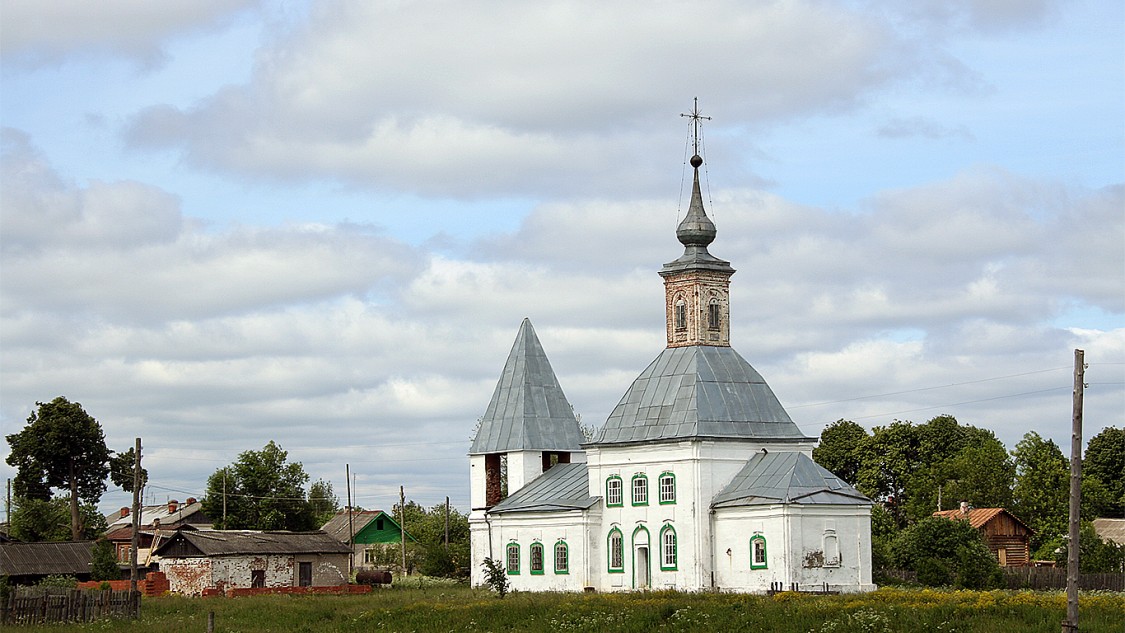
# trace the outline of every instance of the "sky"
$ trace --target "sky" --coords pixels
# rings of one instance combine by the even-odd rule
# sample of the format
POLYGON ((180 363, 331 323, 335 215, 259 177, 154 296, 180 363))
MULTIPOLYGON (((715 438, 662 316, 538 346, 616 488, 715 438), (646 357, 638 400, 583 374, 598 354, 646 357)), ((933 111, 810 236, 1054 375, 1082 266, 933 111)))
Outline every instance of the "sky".
MULTIPOLYGON (((0 429, 6 435, 20 431, 38 402, 65 395, 101 422, 110 449, 124 451, 142 437, 148 504, 202 496, 208 475, 272 440, 346 499, 345 463, 351 467, 356 505, 390 509, 400 492, 428 507, 446 500, 467 512, 470 434, 491 396, 522 319, 529 317, 582 424, 600 426, 633 380, 664 347, 662 265, 683 253, 674 233, 691 187, 689 110, 700 100, 705 207, 719 229, 711 253, 732 262, 731 343, 765 378, 801 429, 813 437, 838 418, 873 426, 942 415, 994 431, 1010 450, 1030 430, 1052 439, 1069 455, 1075 349, 1085 349, 1084 438, 1125 421, 1125 7, 1112 0, 929 0, 622 2, 260 1, 2 0, 0 17, 0 429)), ((98 506, 106 513, 129 503, 130 496, 111 485, 98 506)))

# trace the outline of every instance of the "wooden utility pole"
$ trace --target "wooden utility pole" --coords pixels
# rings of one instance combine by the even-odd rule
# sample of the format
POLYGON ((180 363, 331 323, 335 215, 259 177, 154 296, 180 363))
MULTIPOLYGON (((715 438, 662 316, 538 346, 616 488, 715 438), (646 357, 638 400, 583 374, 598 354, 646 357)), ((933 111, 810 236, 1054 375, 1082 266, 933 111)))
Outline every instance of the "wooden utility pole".
POLYGON ((227 530, 227 468, 224 466, 223 475, 223 488, 222 511, 222 529, 227 530))
POLYGON ((350 470, 350 464, 346 464, 346 477, 347 503, 348 522, 349 532, 349 546, 351 550, 349 557, 349 578, 354 566, 355 549, 354 546, 354 530, 352 508, 351 479, 350 470))
POLYGON ((404 579, 407 573, 406 568, 406 543, 405 502, 404 487, 400 485, 400 519, 401 541, 401 559, 404 579))
POLYGON ((141 506, 141 438, 137 437, 135 441, 135 454, 133 480, 133 490, 130 550, 130 592, 137 592, 138 574, 138 553, 141 506))
POLYGON ((448 551, 449 545, 449 527, 450 507, 450 503, 449 498, 447 495, 445 506, 445 534, 444 543, 446 551, 448 551))
POLYGON ((1084 381, 1084 350, 1075 349, 1072 425, 1071 465, 1070 481, 1068 558, 1067 565, 1067 615, 1062 624, 1063 633, 1075 632, 1079 630, 1078 593, 1080 534, 1081 472, 1082 470, 1082 428, 1084 381))

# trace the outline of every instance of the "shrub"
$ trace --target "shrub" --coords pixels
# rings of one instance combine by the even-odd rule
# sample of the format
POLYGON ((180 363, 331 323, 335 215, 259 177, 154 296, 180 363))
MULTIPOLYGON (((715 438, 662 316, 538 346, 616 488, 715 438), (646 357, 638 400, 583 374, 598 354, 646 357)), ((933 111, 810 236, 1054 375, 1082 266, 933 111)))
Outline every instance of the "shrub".
POLYGON ((920 583, 932 586, 954 584, 969 588, 993 587, 1002 584, 1003 578, 997 562, 985 544, 979 531, 969 525, 967 521, 933 517, 928 517, 901 531, 891 543, 888 556, 891 564, 900 568, 917 571, 920 583))
POLYGON ((498 593, 502 600, 508 592, 509 588, 509 582, 505 567, 490 557, 483 560, 482 567, 484 567, 486 584, 492 589, 498 593))
POLYGON ((48 575, 38 582, 37 585, 41 587, 49 587, 72 588, 77 586, 78 580, 74 576, 64 575, 48 575))

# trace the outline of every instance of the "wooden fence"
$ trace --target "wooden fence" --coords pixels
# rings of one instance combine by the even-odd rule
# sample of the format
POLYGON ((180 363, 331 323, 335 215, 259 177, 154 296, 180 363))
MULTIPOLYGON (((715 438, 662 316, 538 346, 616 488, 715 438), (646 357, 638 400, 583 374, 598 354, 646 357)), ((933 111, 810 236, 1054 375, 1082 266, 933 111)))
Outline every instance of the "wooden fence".
MULTIPOLYGON (((1058 590, 1066 589, 1067 579, 1066 569, 1046 567, 1001 567, 1008 589, 1058 590)), ((1125 573, 1079 573, 1079 589, 1084 590, 1099 590, 1125 592, 1125 573)), ((917 573, 909 570, 880 569, 878 575, 901 582, 916 583, 918 578, 917 573)))
POLYGON ((99 590, 87 591, 65 588, 17 587, 11 589, 7 599, 0 607, 0 622, 7 625, 71 622, 86 622, 111 617, 138 617, 140 609, 140 592, 99 590))

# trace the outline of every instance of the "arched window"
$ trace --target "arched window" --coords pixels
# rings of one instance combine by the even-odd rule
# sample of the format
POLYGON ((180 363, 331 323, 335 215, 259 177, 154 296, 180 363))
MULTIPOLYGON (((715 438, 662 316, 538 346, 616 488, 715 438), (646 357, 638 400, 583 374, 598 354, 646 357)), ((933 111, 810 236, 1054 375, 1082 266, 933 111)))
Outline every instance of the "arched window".
POLYGON ((606 495, 605 502, 607 507, 623 506, 623 485, 621 477, 616 475, 612 475, 606 479, 606 495))
POLYGON ((607 540, 608 546, 608 571, 611 573, 624 573, 623 536, 621 530, 615 527, 610 530, 607 540))
POLYGON ((661 531, 661 562, 660 567, 662 571, 675 571, 677 568, 677 539, 675 530, 671 524, 666 524, 661 531))
POLYGON ((559 540, 554 547, 554 570, 556 574, 568 574, 569 568, 568 546, 565 541, 559 540))
POLYGON ((683 299, 678 299, 674 304, 675 329, 679 330, 683 330, 687 328, 686 319, 686 304, 683 299))
POLYGON ((721 309, 718 300, 712 299, 708 306, 708 327, 712 330, 717 330, 721 329, 721 309))
POLYGON ((674 504, 676 499, 675 475, 669 472, 662 472, 658 480, 659 490, 659 504, 674 504))
POLYGON ((507 549, 507 571, 509 575, 518 575, 520 572, 520 548, 518 543, 513 542, 508 544, 507 549))
POLYGON ((534 542, 530 547, 530 573, 534 575, 540 575, 544 573, 544 559, 543 561, 544 549, 542 543, 538 542, 534 542))
POLYGON ((639 506, 648 505, 648 482, 647 475, 641 473, 633 476, 632 481, 632 506, 639 506))
POLYGON ((827 530, 824 536, 824 545, 825 567, 838 567, 841 563, 841 559, 838 539, 834 530, 827 530))
POLYGON ((766 539, 761 535, 755 535, 750 540, 751 558, 750 565, 751 569, 763 569, 767 568, 767 558, 766 539))

